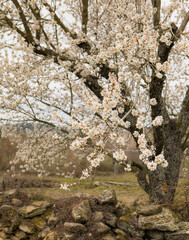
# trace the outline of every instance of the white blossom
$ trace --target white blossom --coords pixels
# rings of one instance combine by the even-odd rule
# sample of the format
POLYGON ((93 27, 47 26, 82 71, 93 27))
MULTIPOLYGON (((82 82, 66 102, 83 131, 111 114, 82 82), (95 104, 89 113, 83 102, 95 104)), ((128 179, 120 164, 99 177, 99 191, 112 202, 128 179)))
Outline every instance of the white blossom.
POLYGON ((163 122, 163 117, 161 116, 157 116, 153 121, 153 123, 152 121, 153 126, 158 127, 156 126, 161 126, 163 122))

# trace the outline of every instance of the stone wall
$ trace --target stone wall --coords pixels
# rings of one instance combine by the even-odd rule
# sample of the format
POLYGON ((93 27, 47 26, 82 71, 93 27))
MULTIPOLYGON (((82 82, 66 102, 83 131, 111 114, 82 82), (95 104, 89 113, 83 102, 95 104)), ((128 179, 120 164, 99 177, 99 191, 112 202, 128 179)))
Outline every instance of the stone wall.
POLYGON ((113 190, 106 190, 96 198, 85 194, 81 194, 66 198, 61 199, 58 201, 39 201, 33 200, 26 195, 15 190, 10 190, 0 194, 0 240, 38 240, 115 240, 127 240, 131 239, 136 240, 189 240, 189 222, 179 222, 175 215, 169 209, 156 205, 151 205, 142 207, 134 212, 123 203, 117 201, 116 195, 113 190))

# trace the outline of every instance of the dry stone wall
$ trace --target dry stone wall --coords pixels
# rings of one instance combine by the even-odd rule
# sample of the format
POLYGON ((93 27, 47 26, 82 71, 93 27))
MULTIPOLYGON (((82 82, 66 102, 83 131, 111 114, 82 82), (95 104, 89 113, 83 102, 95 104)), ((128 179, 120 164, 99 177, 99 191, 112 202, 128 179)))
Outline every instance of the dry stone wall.
POLYGON ((127 240, 131 239, 136 240, 189 240, 189 222, 180 222, 170 210, 157 205, 151 205, 143 207, 134 212, 123 203, 117 201, 116 193, 112 190, 106 190, 96 198, 86 194, 80 194, 65 199, 61 199, 57 202, 39 201, 33 201, 26 195, 13 189, 0 194, 0 240, 57 240, 127 240))

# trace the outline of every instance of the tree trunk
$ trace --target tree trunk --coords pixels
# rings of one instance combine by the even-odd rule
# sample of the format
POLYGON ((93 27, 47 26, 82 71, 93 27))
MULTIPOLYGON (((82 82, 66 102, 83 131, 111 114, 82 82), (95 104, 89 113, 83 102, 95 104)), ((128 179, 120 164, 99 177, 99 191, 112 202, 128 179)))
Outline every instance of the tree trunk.
POLYGON ((182 139, 179 127, 177 126, 176 121, 170 119, 169 124, 168 124, 164 126, 164 149, 163 147, 165 159, 168 161, 168 166, 167 168, 163 168, 159 165, 158 169, 153 172, 148 172, 150 186, 150 190, 149 194, 150 202, 163 204, 173 202, 177 185, 178 185, 179 175, 182 157, 181 140, 182 139))
POLYGON ((178 126, 177 122, 171 119, 169 125, 165 127, 164 134, 165 141, 164 146, 164 153, 165 157, 168 161, 169 165, 168 166, 165 170, 165 176, 167 188, 166 200, 167 202, 175 200, 174 199, 175 193, 179 178, 180 166, 181 166, 182 158, 182 149, 181 147, 182 137, 180 129, 180 126, 178 126))

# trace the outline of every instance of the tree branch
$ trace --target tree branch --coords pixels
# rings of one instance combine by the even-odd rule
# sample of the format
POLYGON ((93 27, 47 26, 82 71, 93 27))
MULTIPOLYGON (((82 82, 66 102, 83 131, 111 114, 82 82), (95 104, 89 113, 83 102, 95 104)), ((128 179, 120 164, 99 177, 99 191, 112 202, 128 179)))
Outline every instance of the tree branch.
POLYGON ((148 182, 146 177, 147 175, 145 170, 140 168, 138 173, 137 175, 137 179, 140 186, 149 196, 150 194, 150 186, 149 182, 148 182))
POLYGON ((176 35, 177 38, 179 38, 181 33, 184 31, 186 26, 189 21, 189 11, 188 11, 185 16, 182 22, 175 35, 176 35))
POLYGON ((71 33, 71 32, 64 24, 57 15, 51 7, 46 1, 43 1, 44 6, 48 9, 50 13, 53 13, 53 17, 56 22, 65 32, 65 33, 69 33, 70 37, 73 39, 77 39, 77 37, 76 33, 71 33))
POLYGON ((35 4, 35 8, 34 9, 30 3, 28 3, 28 0, 26 1, 29 6, 30 9, 32 13, 35 17, 39 23, 40 29, 36 29, 36 39, 39 40, 40 40, 41 30, 42 27, 40 23, 41 18, 40 14, 40 10, 37 5, 38 4, 35 4))
POLYGON ((34 43, 34 39, 30 29, 27 23, 27 21, 24 13, 18 1, 16 0, 12 0, 13 3, 17 9, 19 13, 20 18, 24 26, 26 32, 26 36, 28 36, 24 38, 26 38, 28 43, 34 43))
POLYGON ((5 15, 4 19, 7 24, 11 29, 15 29, 20 36, 21 34, 21 38, 22 36, 25 40, 26 36, 25 33, 19 29, 19 28, 14 26, 13 22, 6 16, 5 15))
POLYGON ((179 116, 179 122, 182 136, 183 138, 186 133, 187 129, 189 125, 189 87, 188 85, 185 97, 183 101, 181 110, 179 116))
POLYGON ((160 19, 161 2, 161 0, 151 0, 152 2, 153 9, 154 7, 156 10, 154 14, 153 15, 153 19, 154 27, 157 28, 159 27, 160 19))
POLYGON ((184 153, 185 149, 189 148, 189 128, 188 131, 184 137, 185 138, 183 142, 182 143, 181 148, 182 146, 182 150, 184 153))
MULTIPOLYGON (((50 122, 36 118, 31 119, 36 122, 36 121, 40 123, 42 123, 46 125, 51 126, 55 128, 58 127, 56 125, 50 122)), ((60 128, 60 131, 65 133, 68 134, 69 134, 69 131, 63 128, 60 128)))
POLYGON ((88 0, 82 0, 82 6, 83 4, 82 13, 82 31, 86 34, 87 34, 87 30, 88 16, 88 0))

